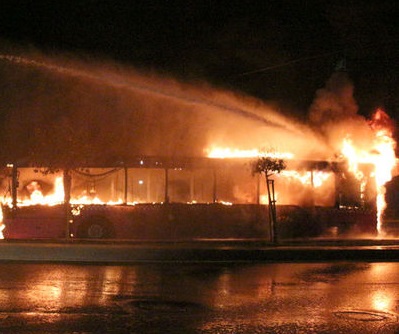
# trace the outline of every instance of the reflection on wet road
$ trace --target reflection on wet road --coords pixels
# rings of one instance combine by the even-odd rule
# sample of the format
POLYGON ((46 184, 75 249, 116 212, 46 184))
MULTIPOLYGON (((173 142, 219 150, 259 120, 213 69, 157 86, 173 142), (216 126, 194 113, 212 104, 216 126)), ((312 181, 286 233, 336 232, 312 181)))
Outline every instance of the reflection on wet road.
POLYGON ((215 264, 148 264, 123 266, 32 264, 2 263, 0 267, 0 333, 7 333, 395 333, 399 332, 399 263, 388 263, 250 264, 229 265, 215 264))

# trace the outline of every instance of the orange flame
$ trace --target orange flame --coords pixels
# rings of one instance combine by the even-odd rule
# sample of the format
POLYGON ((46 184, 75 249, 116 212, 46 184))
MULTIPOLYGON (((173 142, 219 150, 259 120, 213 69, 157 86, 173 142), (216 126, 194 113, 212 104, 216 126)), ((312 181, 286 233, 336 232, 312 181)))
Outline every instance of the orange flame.
POLYGON ((212 146, 212 147, 206 150, 207 156, 210 158, 254 158, 258 157, 265 156, 276 158, 287 159, 293 159, 294 155, 289 152, 264 152, 260 150, 256 149, 249 149, 245 150, 233 148, 223 147, 212 146))
POLYGON ((54 193, 44 196, 40 189, 34 189, 30 195, 30 198, 26 199, 19 204, 20 206, 39 205, 47 205, 52 206, 60 204, 64 201, 64 193, 63 178, 58 176, 55 180, 55 189, 54 193))
POLYGON ((359 163, 366 163, 374 165, 374 173, 377 195, 376 201, 377 213, 377 230, 381 234, 382 222, 382 215, 386 207, 385 194, 385 184, 392 179, 392 172, 396 164, 396 158, 395 151, 396 143, 393 137, 393 129, 392 122, 387 114, 381 109, 377 109, 369 123, 370 126, 374 133, 374 140, 373 145, 368 151, 362 150, 357 150, 349 137, 345 138, 342 145, 342 153, 348 161, 350 170, 361 183, 362 188, 367 181, 366 176, 359 169, 359 163))
MULTIPOLYGON (((29 197, 25 199, 18 202, 18 206, 45 205, 52 206, 64 203, 65 197, 63 179, 63 177, 61 176, 55 178, 54 185, 54 192, 44 196, 40 188, 32 190, 29 197)), ((110 201, 106 202, 102 201, 99 197, 95 196, 82 195, 82 196, 75 197, 70 199, 71 204, 81 205, 100 204, 115 205, 124 203, 121 199, 117 201, 110 201)), ((6 198, 2 203, 3 205, 7 205, 12 208, 11 198, 6 198)), ((127 203, 132 205, 136 203, 134 203, 127 203)), ((0 227, 1 230, 1 224, 0 227)))
POLYGON ((304 185, 313 186, 314 188, 318 188, 322 186, 327 179, 331 176, 331 174, 326 172, 320 171, 315 171, 311 172, 309 171, 304 172, 300 172, 292 170, 285 170, 281 172, 281 175, 285 177, 294 179, 301 182, 304 185))
MULTIPOLYGON (((294 159, 294 154, 290 152, 279 152, 275 151, 271 152, 265 152, 264 150, 252 149, 243 150, 235 148, 212 146, 210 149, 206 150, 208 157, 221 159, 226 158, 249 158, 268 157, 289 160, 294 159)), ((292 183, 297 183, 302 185, 304 190, 309 187, 316 189, 324 186, 331 176, 331 172, 312 170, 314 171, 300 171, 289 169, 290 170, 285 169, 279 174, 279 178, 292 183)), ((296 196, 292 196, 292 189, 287 188, 285 189, 276 189, 275 197, 280 202, 286 204, 296 204, 304 202, 304 194, 297 194, 296 196)), ((268 200, 267 195, 260 195, 259 200, 260 204, 267 204, 268 200)))

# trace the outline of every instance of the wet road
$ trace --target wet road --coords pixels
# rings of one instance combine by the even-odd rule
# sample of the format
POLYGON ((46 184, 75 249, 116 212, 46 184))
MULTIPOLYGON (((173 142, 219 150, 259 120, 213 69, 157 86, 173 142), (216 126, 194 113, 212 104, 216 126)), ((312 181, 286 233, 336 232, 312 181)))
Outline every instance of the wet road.
POLYGON ((399 263, 372 263, 334 262, 329 263, 299 264, 146 264, 123 266, 1 263, 0 268, 0 333, 256 333, 399 333, 399 263))

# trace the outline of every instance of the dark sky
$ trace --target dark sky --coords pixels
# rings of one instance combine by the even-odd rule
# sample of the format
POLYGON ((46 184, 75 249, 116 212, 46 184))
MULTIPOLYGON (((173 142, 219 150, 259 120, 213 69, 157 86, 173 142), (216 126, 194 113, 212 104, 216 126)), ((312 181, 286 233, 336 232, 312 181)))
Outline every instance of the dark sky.
POLYGON ((399 119, 399 2, 382 0, 376 1, 286 1, 190 1, 129 1, 81 0, 77 1, 39 0, 1 0, 0 5, 0 43, 11 43, 20 47, 35 48, 47 53, 67 52, 72 54, 108 58, 142 68, 148 68, 170 73, 187 80, 204 80, 223 87, 244 92, 262 99, 276 101, 286 106, 306 113, 314 97, 316 90, 322 87, 341 60, 345 59, 347 72, 354 83, 356 97, 362 114, 367 115, 377 106, 383 106, 392 117, 399 119))

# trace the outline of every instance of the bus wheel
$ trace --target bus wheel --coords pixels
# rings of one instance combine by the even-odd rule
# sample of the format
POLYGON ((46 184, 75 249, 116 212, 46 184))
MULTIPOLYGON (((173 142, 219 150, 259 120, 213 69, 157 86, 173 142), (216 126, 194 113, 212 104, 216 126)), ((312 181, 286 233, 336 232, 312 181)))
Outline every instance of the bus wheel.
POLYGON ((105 218, 99 217, 98 217, 93 218, 85 222, 81 227, 81 233, 79 233, 81 237, 92 239, 101 239, 108 238, 112 237, 112 230, 111 225, 105 218))

